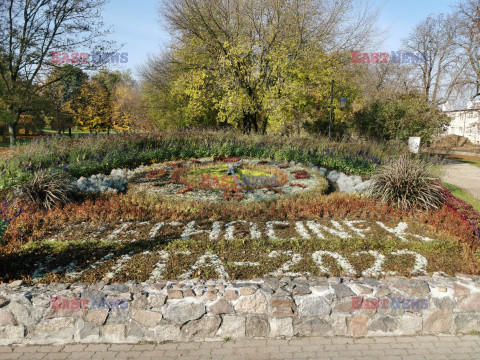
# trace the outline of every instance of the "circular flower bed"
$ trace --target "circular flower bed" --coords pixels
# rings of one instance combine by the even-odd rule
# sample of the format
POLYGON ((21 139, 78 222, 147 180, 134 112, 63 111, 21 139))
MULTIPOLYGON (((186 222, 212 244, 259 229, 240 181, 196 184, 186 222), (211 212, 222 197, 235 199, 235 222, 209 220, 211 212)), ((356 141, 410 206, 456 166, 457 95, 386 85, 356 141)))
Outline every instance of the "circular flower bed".
POLYGON ((143 170, 133 181, 133 187, 138 190, 168 197, 174 197, 216 201, 228 200, 249 201, 254 200, 261 201, 275 198, 282 195, 294 195, 315 189, 321 193, 325 192, 328 187, 328 182, 319 172, 302 165, 295 165, 255 159, 224 158, 220 159, 205 158, 199 160, 179 161, 153 165, 143 170))

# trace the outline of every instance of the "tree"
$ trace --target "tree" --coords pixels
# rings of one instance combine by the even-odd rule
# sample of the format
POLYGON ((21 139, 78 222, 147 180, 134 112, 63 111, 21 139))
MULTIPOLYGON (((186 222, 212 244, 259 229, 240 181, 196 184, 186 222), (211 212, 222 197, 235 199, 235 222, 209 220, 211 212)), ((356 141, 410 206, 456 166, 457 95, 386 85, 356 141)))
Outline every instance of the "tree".
POLYGON ((447 15, 441 14, 436 16, 430 16, 415 27, 411 34, 404 41, 404 46, 407 51, 424 54, 425 61, 421 61, 411 65, 415 70, 412 76, 419 79, 418 87, 424 95, 425 99, 436 104, 440 104, 444 103, 449 99, 453 92, 461 83, 460 79, 465 69, 465 63, 459 55, 459 49, 458 45, 460 33, 458 22, 457 14, 447 15))
POLYGON ((78 127, 83 130, 87 130, 95 133, 111 129, 113 127, 112 116, 112 106, 110 97, 107 90, 102 83, 97 80, 92 79, 81 86, 80 90, 80 94, 76 99, 75 103, 72 107, 72 111, 76 119, 78 127))
POLYGON ((5 105, 4 111, 8 113, 8 125, 11 145, 15 144, 17 127, 21 114, 30 111, 35 111, 33 99, 39 94, 48 83, 41 83, 40 77, 46 69, 56 66, 49 59, 49 54, 54 50, 67 52, 75 48, 92 47, 108 33, 103 28, 100 11, 106 0, 2 0, 0 4, 0 63, 1 97, 5 105))
POLYGON ((354 116, 354 124, 361 135, 374 138, 381 141, 385 140, 396 139, 405 141, 411 136, 420 136, 424 142, 429 142, 442 131, 443 127, 450 122, 449 117, 434 105, 425 100, 424 95, 419 93, 406 93, 385 99, 375 99, 362 109, 356 112, 354 116))
MULTIPOLYGON (((83 84, 80 89, 80 95, 76 97, 72 106, 72 114, 76 117, 79 127, 93 132, 114 130, 121 131, 127 130, 134 125, 137 115, 132 114, 133 109, 141 111, 141 106, 135 98, 134 90, 135 82, 129 71, 124 72, 116 71, 111 72, 105 69, 93 76, 91 80, 83 84)), ((140 112, 137 116, 143 115, 140 112)))
POLYGON ((200 124, 228 124, 240 127, 246 132, 266 132, 268 126, 275 130, 301 128, 304 121, 309 121, 315 107, 319 107, 318 96, 327 92, 329 80, 334 75, 341 78, 343 74, 335 60, 343 57, 350 46, 362 46, 368 42, 374 16, 367 7, 356 13, 361 15, 352 21, 355 5, 362 2, 351 0, 330 1, 312 0, 234 0, 230 1, 214 0, 176 0, 162 2, 162 15, 176 41, 168 52, 156 61, 151 61, 145 74, 147 98, 161 102, 160 111, 165 119, 167 114, 174 114, 181 125, 200 124), (181 109, 176 109, 175 104, 179 104, 181 109))
POLYGON ((52 102, 52 106, 49 112, 51 119, 51 127, 60 133, 68 129, 71 137, 71 129, 75 124, 75 120, 73 108, 75 107, 75 102, 79 96, 81 87, 88 79, 87 74, 81 69, 70 64, 66 64, 53 70, 47 80, 48 85, 44 91, 45 95, 49 97, 52 102))
POLYGON ((471 94, 470 99, 480 95, 480 8, 478 1, 470 0, 461 0, 457 6, 457 13, 460 32, 460 37, 458 43, 461 50, 461 56, 465 59, 466 65, 464 75, 461 79, 463 86, 470 90, 471 94))

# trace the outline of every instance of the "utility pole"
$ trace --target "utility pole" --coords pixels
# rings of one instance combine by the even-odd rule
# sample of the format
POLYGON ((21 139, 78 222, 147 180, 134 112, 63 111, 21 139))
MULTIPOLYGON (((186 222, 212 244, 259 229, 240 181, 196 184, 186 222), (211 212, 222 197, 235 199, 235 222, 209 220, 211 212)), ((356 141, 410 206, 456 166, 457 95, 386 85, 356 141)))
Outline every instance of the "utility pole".
POLYGON ((334 80, 332 80, 331 91, 331 104, 330 108, 329 125, 329 141, 331 138, 331 132, 332 118, 333 104, 333 100, 334 94, 333 96, 334 88, 334 80))

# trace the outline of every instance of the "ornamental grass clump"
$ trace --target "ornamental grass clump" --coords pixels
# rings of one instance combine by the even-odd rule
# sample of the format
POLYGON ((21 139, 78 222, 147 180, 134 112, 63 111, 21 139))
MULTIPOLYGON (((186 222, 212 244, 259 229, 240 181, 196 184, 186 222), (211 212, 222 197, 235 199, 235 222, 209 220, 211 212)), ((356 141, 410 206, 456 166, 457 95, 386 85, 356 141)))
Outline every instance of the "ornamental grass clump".
POLYGON ((373 176, 374 183, 372 189, 372 195, 379 197, 384 202, 393 204, 402 209, 408 210, 413 209, 437 209, 441 207, 444 202, 444 191, 440 181, 431 171, 431 167, 423 161, 406 157, 401 157, 381 167, 376 175, 373 176))
POLYGON ((24 200, 42 205, 45 209, 50 209, 58 204, 66 204, 76 197, 76 186, 68 177, 65 173, 45 170, 39 170, 33 174, 32 178, 27 181, 16 184, 10 195, 11 200, 17 201, 24 200))

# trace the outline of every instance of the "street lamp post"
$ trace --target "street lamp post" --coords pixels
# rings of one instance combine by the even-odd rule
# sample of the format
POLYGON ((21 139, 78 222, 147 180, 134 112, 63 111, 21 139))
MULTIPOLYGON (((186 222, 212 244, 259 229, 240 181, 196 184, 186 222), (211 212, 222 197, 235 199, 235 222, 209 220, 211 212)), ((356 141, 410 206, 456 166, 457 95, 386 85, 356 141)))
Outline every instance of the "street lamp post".
MULTIPOLYGON (((334 89, 334 80, 332 80, 331 87, 331 102, 330 106, 329 123, 329 140, 331 139, 331 135, 332 117, 333 109, 334 89)), ((346 107, 347 101, 348 101, 346 97, 342 95, 342 96, 339 100, 339 106, 342 110, 343 109, 346 107)))

